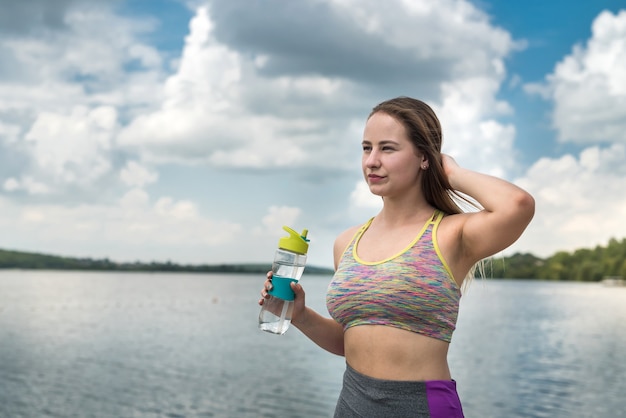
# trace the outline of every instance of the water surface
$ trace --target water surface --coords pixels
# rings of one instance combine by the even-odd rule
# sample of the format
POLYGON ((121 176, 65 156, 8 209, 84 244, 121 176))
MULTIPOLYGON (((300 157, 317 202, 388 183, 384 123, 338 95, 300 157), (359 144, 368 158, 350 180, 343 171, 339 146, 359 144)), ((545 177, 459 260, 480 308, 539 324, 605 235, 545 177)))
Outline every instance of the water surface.
MULTIPOLYGON (((331 417, 341 385, 344 359, 324 352, 294 329, 281 336, 267 334, 257 330, 258 296, 263 277, 241 275, 58 272, 1 271, 0 282, 0 417, 331 417)), ((594 284, 478 280, 463 297, 458 325, 450 350, 450 362, 467 417, 626 417, 626 363, 623 359, 626 342, 626 288, 610 288, 594 284)), ((329 277, 304 275, 308 304, 325 314, 324 295, 329 277)))

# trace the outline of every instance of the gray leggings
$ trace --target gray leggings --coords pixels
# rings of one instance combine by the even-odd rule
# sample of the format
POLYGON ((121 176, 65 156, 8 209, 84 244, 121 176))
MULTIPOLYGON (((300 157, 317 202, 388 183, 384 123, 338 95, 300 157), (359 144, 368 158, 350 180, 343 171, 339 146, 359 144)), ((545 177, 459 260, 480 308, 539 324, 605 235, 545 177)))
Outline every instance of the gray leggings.
POLYGON ((452 418, 463 418, 463 412, 457 392, 455 381, 397 381, 377 379, 361 374, 346 364, 346 369, 343 380, 343 385, 334 414, 334 418, 378 418, 407 417, 452 418))

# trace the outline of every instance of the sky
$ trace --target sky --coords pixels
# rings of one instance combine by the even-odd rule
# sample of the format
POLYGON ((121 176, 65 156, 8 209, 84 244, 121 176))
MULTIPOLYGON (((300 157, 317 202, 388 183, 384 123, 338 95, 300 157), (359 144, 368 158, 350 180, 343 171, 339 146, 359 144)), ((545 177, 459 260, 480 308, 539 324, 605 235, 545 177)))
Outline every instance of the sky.
POLYGON ((404 94, 429 102, 441 120, 444 134, 443 150, 465 167, 504 178, 528 190, 536 199, 536 216, 522 237, 500 255, 526 252, 545 258, 557 252, 606 245, 611 238, 626 238, 626 4, 621 0, 567 1, 449 0, 280 0, 0 0, 0 249, 127 261, 170 261, 183 264, 270 262, 285 225, 310 232, 309 264, 332 268, 332 244, 338 233, 377 214, 382 202, 367 191, 360 167, 362 130, 370 109, 383 100, 404 94))

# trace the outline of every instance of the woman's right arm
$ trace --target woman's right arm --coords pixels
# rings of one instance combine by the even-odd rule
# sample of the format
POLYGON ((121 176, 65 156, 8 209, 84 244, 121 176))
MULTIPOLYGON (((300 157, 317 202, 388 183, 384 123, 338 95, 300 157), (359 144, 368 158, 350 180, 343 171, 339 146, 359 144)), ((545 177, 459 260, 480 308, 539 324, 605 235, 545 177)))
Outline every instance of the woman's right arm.
MULTIPOLYGON (((295 282, 290 284, 294 294, 294 305, 291 323, 316 344, 327 351, 342 356, 344 355, 343 336, 343 329, 337 322, 332 319, 324 317, 319 314, 312 309, 307 307, 305 303, 305 293, 303 287, 298 283, 295 282)), ((272 272, 268 272, 259 303, 261 306, 269 296, 269 292, 272 287, 271 279, 272 277, 272 272)))
MULTIPOLYGON (((305 301, 305 293, 302 287, 299 283, 292 283, 291 287, 295 294, 294 303, 294 309, 291 323, 316 344, 325 350, 331 353, 342 356, 344 355, 344 340, 343 327, 334 320, 323 316, 306 306, 305 301)), ((333 250, 334 260, 334 266, 336 270, 342 254, 358 227, 353 227, 340 234, 335 241, 333 250)), ((264 299, 268 297, 267 291, 271 289, 271 272, 268 272, 268 278, 265 283, 261 301, 258 303, 262 304, 264 299)))
MULTIPOLYGON (((292 324, 297 328, 305 335, 320 347, 329 352, 340 356, 344 356, 344 348, 343 329, 341 325, 334 320, 323 316, 316 312, 312 309, 305 306, 297 316, 292 317, 292 324)), ((304 292, 301 285, 293 283, 292 288, 296 295, 294 301, 296 303, 300 300, 304 301, 304 292)))
MULTIPOLYGON (((334 354, 344 356, 344 334, 343 327, 333 319, 325 317, 304 305, 305 296, 301 284, 292 283, 292 288, 295 294, 295 299, 294 314, 291 323, 310 339, 322 348, 334 354)), ((340 234, 336 239, 334 243, 333 253, 334 259, 334 267, 336 272, 341 257, 350 240, 358 228, 358 226, 349 229, 340 234)))

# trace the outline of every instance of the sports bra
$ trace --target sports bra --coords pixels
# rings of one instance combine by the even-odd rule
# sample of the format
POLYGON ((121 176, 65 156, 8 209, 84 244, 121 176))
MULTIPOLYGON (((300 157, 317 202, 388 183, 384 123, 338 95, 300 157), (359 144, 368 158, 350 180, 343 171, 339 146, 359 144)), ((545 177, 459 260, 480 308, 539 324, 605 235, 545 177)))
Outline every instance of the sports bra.
POLYGON ((410 331, 448 342, 450 342, 457 320, 461 292, 440 252, 436 237, 437 229, 444 215, 440 210, 436 211, 409 246, 398 254, 378 262, 367 262, 360 259, 357 253, 357 247, 361 238, 372 222, 373 217, 359 229, 341 256, 337 269, 328 287, 326 302, 328 313, 346 329, 360 325, 384 325, 410 331))

